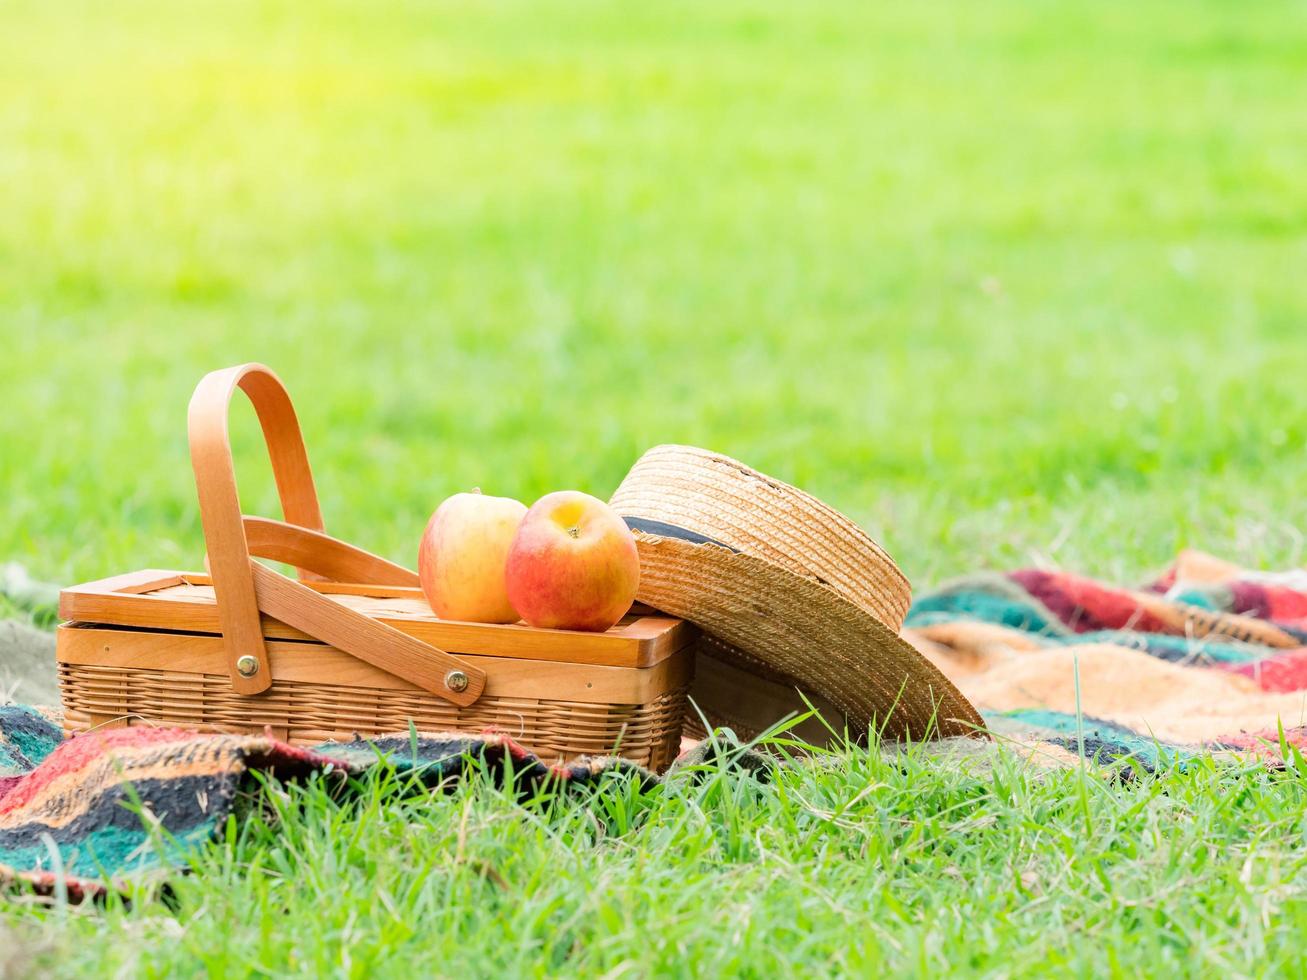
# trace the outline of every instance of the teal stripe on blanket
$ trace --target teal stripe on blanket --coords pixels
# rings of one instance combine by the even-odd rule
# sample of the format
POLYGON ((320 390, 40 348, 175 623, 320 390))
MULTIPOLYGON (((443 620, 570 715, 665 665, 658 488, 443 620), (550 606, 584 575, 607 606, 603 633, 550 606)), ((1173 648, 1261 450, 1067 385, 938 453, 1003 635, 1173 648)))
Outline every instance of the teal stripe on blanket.
POLYGON ((1053 618, 1042 613, 1035 605, 992 594, 958 592, 954 593, 937 593, 921 597, 913 605, 905 622, 906 626, 919 628, 946 622, 979 621, 1000 625, 1041 636, 1065 636, 1066 628, 1053 618))
POLYGON ((1234 664, 1253 662, 1267 656, 1266 648, 1257 645, 1227 641, 1217 642, 1189 637, 1118 630, 1098 631, 1067 637, 1055 638, 1052 642, 1067 645, 1086 643, 1105 643, 1137 649, 1171 662, 1184 662, 1199 666, 1221 663, 1234 664))
POLYGON ((57 725, 44 715, 30 707, 18 705, 0 705, 0 776, 23 774, 40 763, 63 741, 63 733, 57 725))
POLYGON ((1082 736, 1084 741, 1084 756, 1092 761, 1104 762, 1126 759, 1136 761, 1151 771, 1165 765, 1179 765, 1201 753, 1201 749, 1162 743, 1105 720, 1085 717, 1078 723, 1076 715, 1039 708, 1027 708, 995 713, 995 717, 1018 722, 1042 730, 1050 741, 1076 753, 1082 736))

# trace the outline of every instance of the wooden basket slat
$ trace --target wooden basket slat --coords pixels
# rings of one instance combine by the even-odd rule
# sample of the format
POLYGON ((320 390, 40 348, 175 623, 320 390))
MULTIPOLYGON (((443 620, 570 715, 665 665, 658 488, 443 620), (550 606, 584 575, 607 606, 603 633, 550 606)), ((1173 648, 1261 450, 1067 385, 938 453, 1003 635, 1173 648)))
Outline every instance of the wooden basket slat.
MULTIPOLYGON (((608 632, 592 633, 540 629, 518 624, 481 624, 440 620, 432 614, 420 591, 396 586, 370 586, 306 581, 305 585, 402 632, 447 651, 528 660, 554 661, 565 648, 567 662, 626 667, 649 667, 692 641, 694 629, 681 621, 654 612, 634 612, 608 632)), ((200 573, 148 570, 65 589, 60 598, 60 617, 66 621, 220 635, 221 629, 211 581, 200 573)), ((267 639, 317 642, 315 638, 266 615, 262 617, 263 634, 267 639)))
MULTIPOLYGON (((502 698, 531 697, 543 691, 567 690, 576 703, 642 703, 667 685, 669 676, 684 669, 676 657, 666 658, 651 667, 640 669, 459 654, 465 660, 490 672, 486 693, 502 698)), ((60 628, 58 654, 61 663, 130 668, 175 674, 181 679, 195 674, 223 678, 227 656, 221 636, 136 632, 124 629, 67 625, 60 628)), ((273 679, 312 685, 325 680, 338 687, 420 693, 412 684, 325 644, 273 641, 267 642, 273 679)))

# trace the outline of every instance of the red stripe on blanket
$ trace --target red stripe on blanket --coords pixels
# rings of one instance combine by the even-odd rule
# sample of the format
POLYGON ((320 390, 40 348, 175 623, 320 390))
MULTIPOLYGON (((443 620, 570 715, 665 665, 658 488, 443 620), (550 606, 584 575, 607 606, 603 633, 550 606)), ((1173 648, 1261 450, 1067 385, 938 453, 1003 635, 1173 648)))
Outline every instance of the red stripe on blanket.
POLYGON ((1290 626, 1302 625, 1307 619, 1307 594, 1286 587, 1265 585, 1258 583, 1242 581, 1231 585, 1233 612, 1254 616, 1290 626))
POLYGON ((12 789, 13 789, 25 778, 25 774, 8 776, 0 776, 0 801, 1 803, 12 789))
POLYGON ((1051 610, 1066 626, 1079 633, 1107 630, 1129 629, 1142 632, 1175 633, 1171 626, 1141 608, 1135 598, 1127 591, 1107 588, 1092 580, 1067 574, 1028 569, 1010 573, 1010 578, 1051 610))
POLYGON ((19 785, 9 787, 9 791, 0 796, 0 815, 21 807, 39 795, 48 784, 68 773, 83 769, 103 759, 106 753, 125 752, 138 748, 194 741, 195 732, 178 729, 132 727, 100 731, 69 739, 54 750, 42 765, 22 777, 19 785))
POLYGON ((1295 648, 1248 663, 1216 665, 1218 669, 1253 679, 1263 691, 1276 693, 1285 693, 1307 689, 1307 648, 1295 648))
MULTIPOLYGON (((1225 737, 1220 740, 1222 745, 1253 751, 1257 756, 1278 763, 1283 762, 1284 758, 1281 749, 1281 738, 1279 730, 1268 729, 1258 732, 1225 737)), ((1284 730, 1284 742, 1301 750, 1307 748, 1307 728, 1297 727, 1284 730)))

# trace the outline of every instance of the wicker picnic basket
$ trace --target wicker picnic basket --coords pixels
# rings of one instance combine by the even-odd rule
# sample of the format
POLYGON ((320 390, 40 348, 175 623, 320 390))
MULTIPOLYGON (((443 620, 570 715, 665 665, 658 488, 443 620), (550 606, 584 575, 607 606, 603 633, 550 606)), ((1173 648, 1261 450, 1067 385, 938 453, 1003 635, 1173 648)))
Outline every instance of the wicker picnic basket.
POLYGON ((689 623, 638 607, 605 634, 439 620, 431 611, 412 571, 326 535, 297 417, 284 386, 268 368, 254 364, 211 373, 200 382, 189 407, 190 445, 208 554, 208 574, 147 570, 70 588, 61 594, 57 655, 66 729, 71 732, 130 725, 165 725, 226 732, 270 732, 293 745, 400 731, 505 731, 550 762, 587 754, 618 754, 658 770, 670 763, 678 749, 698 633, 689 623), (228 434, 228 407, 237 387, 249 397, 261 422, 283 511, 282 522, 241 514, 228 434), (297 581, 256 560, 260 558, 297 568, 297 581))

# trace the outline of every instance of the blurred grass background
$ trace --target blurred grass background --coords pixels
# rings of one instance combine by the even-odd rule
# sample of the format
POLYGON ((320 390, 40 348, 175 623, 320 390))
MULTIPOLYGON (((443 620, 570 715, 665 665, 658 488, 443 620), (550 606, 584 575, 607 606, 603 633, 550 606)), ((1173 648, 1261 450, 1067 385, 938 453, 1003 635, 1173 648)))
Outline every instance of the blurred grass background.
MULTIPOLYGON (((1160 567, 1184 544, 1271 566, 1302 561, 1307 295, 1307 143, 1302 138, 1302 3, 813 3, 386 2, 46 3, 11 0, 0 9, 0 556, 65 583, 143 566, 198 568, 202 551, 183 424, 188 393, 203 371, 256 358, 278 369, 298 401, 330 531, 411 564, 424 520, 444 495, 473 486, 526 499, 567 486, 607 496, 642 448, 666 440, 712 446, 816 492, 879 535, 918 586, 974 567, 1041 561, 1120 578, 1160 567)), ((250 412, 241 407, 235 428, 247 509, 276 510, 250 412)))

